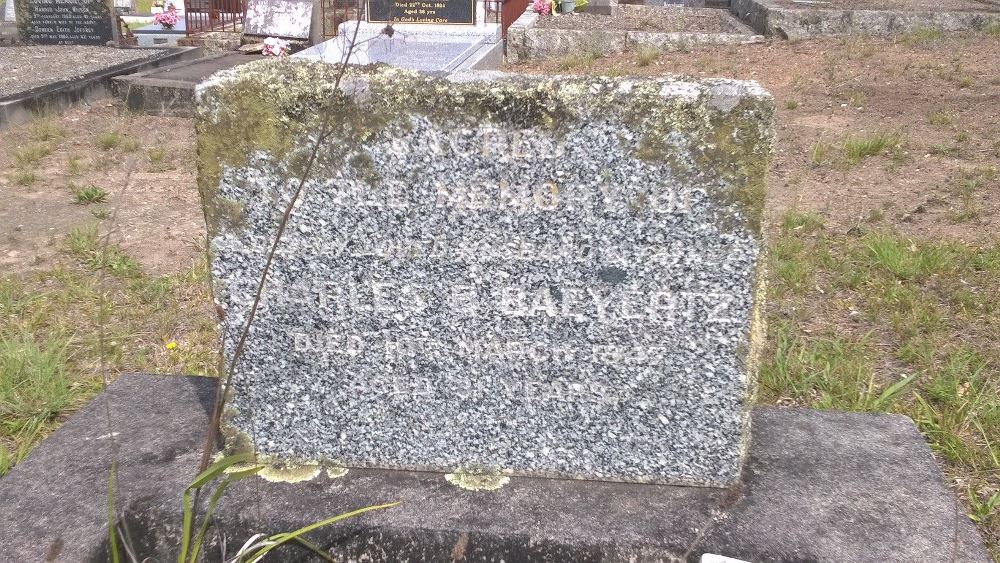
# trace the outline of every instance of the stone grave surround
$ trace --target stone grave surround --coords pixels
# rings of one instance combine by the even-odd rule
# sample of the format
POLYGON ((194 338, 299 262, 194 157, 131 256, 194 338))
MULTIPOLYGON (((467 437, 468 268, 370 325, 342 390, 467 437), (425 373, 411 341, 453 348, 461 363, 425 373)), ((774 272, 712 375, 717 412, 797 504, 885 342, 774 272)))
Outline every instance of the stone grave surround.
POLYGON ((103 45, 114 39, 111 9, 108 3, 103 0, 77 0, 73 1, 53 0, 7 0, 16 3, 17 21, 18 32, 22 40, 35 44, 54 45, 68 44, 91 45, 103 45))
POLYGON ((261 305, 234 377, 224 426, 230 452, 254 447, 261 456, 288 461, 319 461, 333 465, 451 471, 499 471, 510 474, 724 487, 738 480, 747 445, 754 369, 764 335, 761 219, 764 177, 772 143, 773 99, 755 83, 724 80, 534 77, 479 73, 437 79, 391 67, 348 71, 340 92, 334 95, 335 66, 295 60, 258 61, 215 75, 197 89, 199 180, 208 225, 214 298, 224 311, 224 355, 228 366, 279 220, 328 111, 336 128, 323 144, 276 255, 261 305))

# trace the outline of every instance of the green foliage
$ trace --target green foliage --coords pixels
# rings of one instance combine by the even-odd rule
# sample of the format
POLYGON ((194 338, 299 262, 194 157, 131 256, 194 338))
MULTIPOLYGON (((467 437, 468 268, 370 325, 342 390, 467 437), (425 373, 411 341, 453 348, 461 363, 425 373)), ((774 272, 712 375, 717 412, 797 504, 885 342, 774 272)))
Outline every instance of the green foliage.
MULTIPOLYGON (((912 418, 952 477, 961 481, 969 516, 994 537, 1000 528, 996 491, 1000 488, 1000 351, 997 347, 996 319, 1000 317, 1000 242, 978 247, 959 243, 913 239, 885 229, 865 234, 842 234, 822 228, 822 220, 808 213, 786 212, 771 243, 769 347, 759 368, 759 400, 824 408, 902 413, 912 418)), ((990 168, 962 175, 990 181, 990 168)))
MULTIPOLYGON (((48 431, 62 411, 76 404, 79 398, 66 371, 68 338, 54 333, 39 341, 27 333, 17 333, 7 330, 0 330, 0 424, 3 430, 0 434, 13 442, 17 448, 11 456, 4 445, 0 454, 0 475, 28 454, 31 444, 48 431)), ((12 307, 8 295, 0 304, 0 313, 12 307)))
POLYGON ((32 144, 20 147, 13 152, 12 156, 15 166, 21 168, 27 168, 36 165, 45 157, 52 153, 53 147, 47 143, 32 143, 32 144))
POLYGON ((67 246, 70 252, 88 267, 95 270, 104 268, 115 276, 123 278, 132 278, 141 275, 141 269, 138 263, 121 248, 112 244, 103 244, 98 234, 97 225, 87 225, 89 226, 72 228, 67 237, 67 246))
MULTIPOLYGON (((198 475, 184 491, 182 497, 182 514, 181 543, 178 555, 178 563, 197 563, 208 528, 218 503, 229 486, 254 475, 265 467, 256 464, 253 452, 223 458, 198 475), (212 493, 196 531, 197 518, 196 509, 193 500, 200 491, 212 485, 212 493)), ((397 506, 398 502, 366 507, 345 513, 305 526, 294 531, 266 536, 262 534, 253 535, 232 560, 238 562, 258 562, 283 545, 292 542, 297 542, 325 560, 333 561, 329 554, 306 539, 305 534, 323 527, 372 511, 385 509, 397 506)))
POLYGON ((891 133, 879 133, 871 136, 859 137, 848 137, 844 142, 844 153, 849 163, 854 164, 858 163, 865 158, 882 154, 888 150, 895 148, 903 141, 899 134, 891 133))
POLYGON ((83 173, 84 167, 79 156, 71 155, 67 159, 67 174, 71 176, 78 176, 83 173))
POLYGON ((76 203, 85 205, 104 202, 109 194, 103 189, 94 185, 89 185, 85 187, 80 187, 70 184, 70 188, 75 197, 76 203))
POLYGON ((936 42, 945 36, 943 30, 939 28, 929 27, 919 27, 900 36, 899 40, 906 45, 910 47, 924 47, 936 42))
POLYGON ((38 176, 33 170, 24 168, 17 168, 14 173, 10 176, 10 180, 16 185, 21 186, 29 186, 38 180, 38 176))
POLYGON ((108 151, 117 148, 122 144, 124 137, 121 133, 115 130, 111 130, 99 134, 96 139, 96 145, 100 150, 108 151))
POLYGON ((35 141, 43 142, 54 141, 64 136, 65 132, 56 120, 51 116, 44 116, 36 115, 29 126, 28 132, 31 139, 35 141))

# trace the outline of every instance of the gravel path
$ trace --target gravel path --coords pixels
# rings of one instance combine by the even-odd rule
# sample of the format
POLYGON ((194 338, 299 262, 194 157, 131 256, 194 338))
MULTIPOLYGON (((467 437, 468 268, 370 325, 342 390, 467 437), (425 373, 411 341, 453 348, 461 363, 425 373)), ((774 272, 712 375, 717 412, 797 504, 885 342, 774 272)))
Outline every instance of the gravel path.
POLYGON ((46 84, 80 77, 88 73, 127 62, 150 57, 161 51, 157 49, 121 49, 91 46, 0 46, 0 99, 46 84))

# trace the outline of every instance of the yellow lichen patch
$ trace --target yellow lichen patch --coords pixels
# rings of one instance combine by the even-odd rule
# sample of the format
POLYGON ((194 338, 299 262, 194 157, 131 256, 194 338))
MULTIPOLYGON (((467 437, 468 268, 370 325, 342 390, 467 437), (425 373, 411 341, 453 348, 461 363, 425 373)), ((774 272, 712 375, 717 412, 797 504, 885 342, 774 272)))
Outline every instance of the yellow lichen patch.
POLYGON ((335 479, 340 478, 346 476, 349 470, 347 468, 338 466, 330 466, 326 468, 327 476, 331 479, 335 479))
POLYGON ((510 481, 509 476, 498 473, 484 474, 479 474, 460 472, 450 473, 445 475, 445 479, 450 483, 460 488, 471 491, 494 491, 500 489, 510 481))
POLYGON ((276 482, 295 483, 312 480, 320 474, 321 470, 319 463, 307 463, 299 465, 286 465, 280 466, 274 465, 270 465, 261 470, 257 475, 263 479, 270 482, 276 482))

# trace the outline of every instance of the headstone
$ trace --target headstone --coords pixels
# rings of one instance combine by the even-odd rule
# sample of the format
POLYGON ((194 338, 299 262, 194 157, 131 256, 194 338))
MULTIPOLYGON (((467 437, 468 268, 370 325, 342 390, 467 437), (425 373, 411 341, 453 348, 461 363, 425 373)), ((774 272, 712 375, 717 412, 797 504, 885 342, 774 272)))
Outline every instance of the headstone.
POLYGON ((14 7, 15 0, 4 0, 3 12, 3 16, 2 20, 8 22, 16 22, 15 13, 15 5, 14 7))
POLYGON ((368 22, 403 23, 444 24, 475 24, 475 0, 368 0, 368 22))
POLYGON ((244 26, 244 34, 254 36, 288 38, 295 39, 309 39, 312 20, 313 0, 248 0, 246 16, 244 26))
POLYGON ((102 0, 15 0, 17 4, 17 27, 22 40, 35 44, 48 45, 103 45, 114 38, 112 23, 112 16, 108 3, 102 0))
POLYGON ((275 232, 328 110, 333 128, 317 155, 276 254, 256 319, 235 373, 226 426, 230 449, 253 447, 264 457, 322 460, 341 465, 434 470, 494 470, 527 475, 726 486, 737 480, 747 446, 753 374, 763 335, 760 225, 774 101, 756 83, 721 80, 514 77, 493 72, 439 80, 401 69, 351 70, 342 86, 346 96, 331 96, 336 66, 287 60, 254 62, 216 76, 198 88, 199 182, 209 224, 214 297, 224 312, 225 358, 229 364, 275 232))

